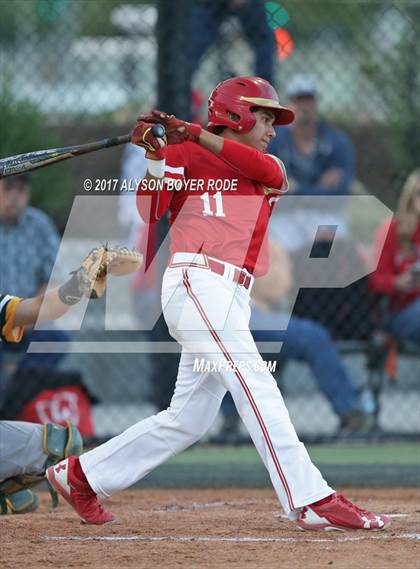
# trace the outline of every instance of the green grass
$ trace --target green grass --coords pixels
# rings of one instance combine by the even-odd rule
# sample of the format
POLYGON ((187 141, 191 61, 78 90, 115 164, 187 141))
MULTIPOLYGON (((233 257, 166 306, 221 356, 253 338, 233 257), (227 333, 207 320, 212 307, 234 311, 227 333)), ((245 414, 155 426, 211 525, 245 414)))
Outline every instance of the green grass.
MULTIPOLYGON (((325 445, 309 446, 308 451, 313 461, 318 464, 376 464, 415 465, 420 466, 420 446, 415 443, 389 443, 391 444, 365 445, 360 444, 348 445, 325 445)), ((200 446, 184 452, 172 459, 169 464, 181 465, 198 464, 219 465, 229 463, 254 464, 261 462, 254 447, 206 447, 200 446)))

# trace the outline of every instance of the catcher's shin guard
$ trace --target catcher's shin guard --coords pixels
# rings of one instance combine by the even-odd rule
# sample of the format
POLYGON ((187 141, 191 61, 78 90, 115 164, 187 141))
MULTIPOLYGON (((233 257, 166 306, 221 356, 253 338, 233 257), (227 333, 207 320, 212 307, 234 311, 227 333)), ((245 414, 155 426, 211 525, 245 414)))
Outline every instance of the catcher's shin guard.
MULTIPOLYGON (((66 427, 59 426, 49 423, 44 425, 43 438, 43 445, 39 452, 47 456, 42 469, 39 473, 29 474, 21 474, 7 479, 0 483, 0 505, 2 514, 27 512, 35 510, 38 503, 37 499, 28 489, 44 481, 47 468, 70 456, 76 455, 80 455, 83 449, 83 443, 82 438, 77 428, 69 422, 66 427), (34 507, 30 508, 31 502, 34 507)), ((58 495, 48 483, 48 485, 54 507, 58 506, 58 495)))
POLYGON ((0 494, 0 502, 1 514, 18 514, 32 512, 38 508, 39 500, 37 496, 32 493, 29 489, 24 489, 8 495, 0 494))

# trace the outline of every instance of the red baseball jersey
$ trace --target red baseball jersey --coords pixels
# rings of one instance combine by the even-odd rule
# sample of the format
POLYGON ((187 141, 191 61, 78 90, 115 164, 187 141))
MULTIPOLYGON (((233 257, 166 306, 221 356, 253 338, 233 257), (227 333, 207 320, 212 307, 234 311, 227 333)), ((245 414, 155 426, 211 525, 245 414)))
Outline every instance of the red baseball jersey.
POLYGON ((188 142, 180 145, 172 145, 167 148, 165 183, 155 190, 144 180, 139 187, 137 204, 144 221, 155 222, 169 209, 171 253, 180 252, 202 253, 247 269, 256 276, 264 274, 268 267, 267 227, 274 206, 279 196, 269 191, 266 184, 277 190, 285 191, 287 184, 284 171, 275 158, 238 143, 225 140, 226 152, 218 156, 197 144, 188 142), (148 207, 144 199, 149 196, 148 207))
POLYGON ((420 261, 420 223, 418 223, 411 239, 411 251, 404 251, 399 240, 398 233, 398 228, 399 220, 395 217, 390 224, 388 232, 384 241, 385 233, 388 228, 388 221, 381 225, 377 231, 374 244, 375 252, 375 260, 379 259, 377 270, 370 275, 370 285, 373 291, 385 294, 390 295, 390 307, 392 311, 399 311, 415 300, 420 297, 420 283, 413 290, 405 292, 396 289, 395 284, 396 277, 410 269, 420 261), (383 249, 380 248, 383 242, 383 249))

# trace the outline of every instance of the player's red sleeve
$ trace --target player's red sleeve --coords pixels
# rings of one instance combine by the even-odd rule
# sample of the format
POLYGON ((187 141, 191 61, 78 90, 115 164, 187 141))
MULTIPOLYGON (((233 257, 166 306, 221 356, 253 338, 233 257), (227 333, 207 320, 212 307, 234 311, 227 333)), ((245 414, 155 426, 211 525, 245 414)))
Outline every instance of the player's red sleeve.
POLYGON ((394 262, 397 252, 397 241, 396 222, 394 220, 389 227, 389 222, 384 223, 377 231, 374 242, 374 259, 377 263, 377 268, 370 276, 369 282, 371 290, 378 293, 391 294, 395 291, 395 280, 396 274, 394 262), (388 232, 384 241, 386 230, 388 232))
POLYGON ((169 193, 164 187, 162 190, 148 190, 146 180, 142 180, 139 185, 137 192, 137 198, 136 202, 138 211, 144 222, 149 223, 154 223, 159 220, 168 208, 172 196, 169 193))
MULTIPOLYGON (((148 188, 147 180, 143 179, 140 183, 137 190, 137 198, 136 202, 138 211, 142 219, 147 223, 155 223, 160 219, 169 208, 173 193, 172 191, 168 190, 167 185, 164 183, 157 188, 148 188)), ((165 180, 169 178, 183 178, 183 174, 185 166, 185 154, 182 145, 167 146, 165 176, 165 180)))
POLYGON ((229 139, 224 139, 224 143, 221 151, 219 157, 241 172, 243 175, 268 187, 281 189, 283 185, 284 177, 282 169, 275 159, 253 148, 229 139))

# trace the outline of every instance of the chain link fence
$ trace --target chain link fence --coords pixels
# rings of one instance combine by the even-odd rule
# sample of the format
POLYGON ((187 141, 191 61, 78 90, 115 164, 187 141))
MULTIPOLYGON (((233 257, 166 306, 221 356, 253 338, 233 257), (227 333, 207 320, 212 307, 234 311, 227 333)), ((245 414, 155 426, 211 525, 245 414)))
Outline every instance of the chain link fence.
MULTIPOLYGON (((157 106, 187 119, 205 122, 207 97, 217 82, 236 75, 259 75, 272 82, 284 103, 291 95, 292 80, 298 76, 311 79, 321 119, 347 135, 355 157, 349 182, 349 200, 339 211, 348 229, 339 254, 345 268, 334 266, 332 271, 347 270, 352 258, 362 267, 350 286, 305 286, 300 270, 305 258, 329 258, 332 240, 307 250, 291 248, 278 239, 290 255, 296 287, 273 311, 283 315, 294 305, 293 317, 315 322, 324 335, 318 337, 317 352, 323 352, 330 341, 345 372, 357 388, 362 411, 370 417, 369 428, 360 429, 357 436, 418 436, 420 431, 419 364, 418 342, 404 342, 383 331, 388 311, 386 300, 371 292, 366 269, 377 228, 396 209, 406 176, 419 166, 420 82, 420 1, 351 0, 285 0, 264 2, 260 0, 160 0, 154 2, 119 0, 0 0, 0 91, 1 157, 39 149, 80 143, 130 131, 137 115, 157 106), (366 208, 359 199, 371 195, 381 200, 366 208)), ((77 370, 94 399, 92 436, 110 436, 168 403, 176 375, 178 354, 147 353, 147 342, 170 341, 162 321, 152 331, 140 330, 140 322, 154 300, 127 281, 112 292, 112 318, 104 301, 90 306, 81 322, 66 324, 74 339, 60 365, 60 370, 77 370), (142 353, 106 352, 99 344, 142 345, 142 353), (82 342, 95 342, 96 352, 80 353, 82 342)), ((144 160, 136 148, 106 150, 34 173, 31 179, 33 203, 53 218, 63 236, 58 261, 71 270, 99 240, 138 244, 140 230, 131 192, 120 192, 122 181, 144 171, 144 160), (86 179, 93 183, 88 193, 86 179)), ((309 439, 340 435, 341 418, 329 399, 319 362, 306 346, 285 360, 277 353, 272 356, 279 363, 276 375, 299 434, 309 439)), ((16 381, 16 355, 2 346, 0 380, 3 397, 16 381)), ((284 233, 282 216, 272 216, 272 239, 284 233)), ((62 402, 49 410, 53 418, 73 411, 62 402)), ((0 275, 0 293, 20 294, 0 275)), ((16 262, 4 247, 0 249, 0 266, 16 262)), ((224 420, 220 416, 209 436, 216 439, 224 420)), ((295 207, 282 200, 277 209, 289 212, 295 207)), ((168 227, 161 223, 158 241, 163 239, 168 227)), ((336 213, 324 225, 335 227, 336 213)), ((311 208, 326 213, 323 204, 311 208)), ((314 231, 324 224, 319 216, 314 231)), ((323 268, 313 264, 315 273, 323 268)))

